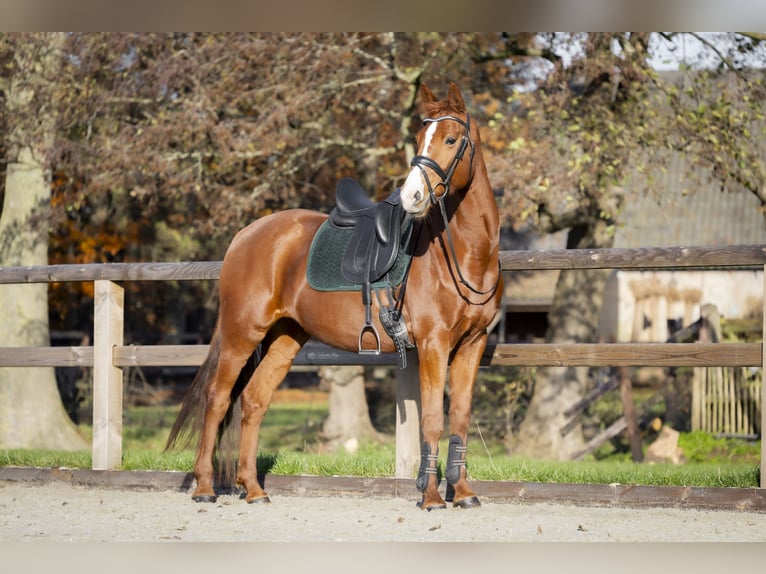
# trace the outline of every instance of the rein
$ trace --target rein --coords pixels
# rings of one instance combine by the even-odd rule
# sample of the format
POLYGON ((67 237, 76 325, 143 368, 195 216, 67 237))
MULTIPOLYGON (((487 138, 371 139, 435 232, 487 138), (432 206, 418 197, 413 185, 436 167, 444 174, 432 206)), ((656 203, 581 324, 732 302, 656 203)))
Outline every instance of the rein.
POLYGON ((494 292, 498 287, 501 275, 500 270, 500 265, 498 261, 498 274, 496 282, 489 290, 481 290, 473 286, 463 275, 459 265, 449 224, 445 203, 450 189, 451 179, 458 164, 463 158, 466 149, 469 144, 471 148, 469 170, 471 172, 475 149, 475 145, 470 137, 470 115, 467 111, 465 121, 455 116, 449 115, 424 119, 423 124, 440 122, 446 120, 455 121, 465 127, 460 146, 445 172, 434 160, 426 156, 420 155, 414 157, 410 165, 419 169, 428 187, 430 197, 432 204, 438 204, 442 217, 447 237, 447 241, 459 282, 472 292, 478 295, 486 295, 494 292), (429 168, 437 174, 442 180, 433 187, 424 166, 429 168), (434 187, 438 188, 440 186, 444 188, 444 193, 437 197, 434 191, 434 187))

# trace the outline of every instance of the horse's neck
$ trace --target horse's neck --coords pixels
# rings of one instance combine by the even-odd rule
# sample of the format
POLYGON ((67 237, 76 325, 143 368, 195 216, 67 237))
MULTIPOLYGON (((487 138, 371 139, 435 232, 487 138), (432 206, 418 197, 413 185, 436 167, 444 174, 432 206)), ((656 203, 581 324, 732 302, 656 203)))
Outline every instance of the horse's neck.
POLYGON ((477 167, 468 189, 461 192, 462 198, 458 204, 454 206, 450 224, 451 230, 456 242, 464 242, 471 247, 470 251, 474 257, 477 251, 481 252, 485 257, 497 258, 499 249, 499 214, 485 166, 482 161, 477 167))
POLYGON ((427 241, 433 246, 433 239, 438 236, 442 248, 431 251, 431 255, 440 259, 445 256, 450 262, 454 279, 467 286, 461 293, 470 298, 475 295, 492 293, 492 286, 498 283, 499 231, 499 216, 493 193, 485 171, 478 169, 468 189, 460 190, 456 189, 450 190, 446 204, 448 216, 449 234, 436 221, 442 222, 442 214, 432 213, 426 225, 432 229, 433 235, 427 241))

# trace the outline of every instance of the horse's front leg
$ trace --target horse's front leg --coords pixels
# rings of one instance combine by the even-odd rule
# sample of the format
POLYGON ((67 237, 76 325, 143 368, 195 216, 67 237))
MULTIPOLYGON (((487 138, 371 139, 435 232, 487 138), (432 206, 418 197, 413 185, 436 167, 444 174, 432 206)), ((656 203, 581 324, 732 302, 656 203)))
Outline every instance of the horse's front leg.
POLYGON ((453 358, 450 369, 450 408, 449 412, 450 434, 445 474, 448 484, 448 499, 452 499, 454 506, 464 508, 480 506, 479 499, 469 485, 466 478, 467 437, 471 416, 471 407, 475 380, 488 335, 484 334, 472 341, 465 343, 458 349, 453 358))
POLYGON ((438 475, 438 445, 444 426, 443 402, 448 358, 446 345, 435 344, 431 349, 429 344, 419 347, 419 367, 421 402, 421 429, 422 445, 420 466, 415 486, 424 494, 418 506, 427 510, 446 508, 446 503, 438 491, 439 480, 438 475))

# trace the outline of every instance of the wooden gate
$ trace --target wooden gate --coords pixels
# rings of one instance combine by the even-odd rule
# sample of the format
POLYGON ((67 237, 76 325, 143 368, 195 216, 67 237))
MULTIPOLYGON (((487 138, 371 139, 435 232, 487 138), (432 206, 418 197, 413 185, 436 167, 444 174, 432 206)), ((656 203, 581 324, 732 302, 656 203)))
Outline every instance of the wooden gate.
POLYGON ((745 367, 696 367, 694 371, 692 390, 692 430, 699 430, 719 435, 752 438, 760 436, 761 409, 762 370, 745 367))

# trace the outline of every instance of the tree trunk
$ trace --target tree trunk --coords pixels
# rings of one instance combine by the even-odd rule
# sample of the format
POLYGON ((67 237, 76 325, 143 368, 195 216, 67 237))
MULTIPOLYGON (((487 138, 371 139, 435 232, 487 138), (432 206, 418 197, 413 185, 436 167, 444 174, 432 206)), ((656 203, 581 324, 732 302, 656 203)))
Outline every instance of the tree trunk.
MULTIPOLYGON (((587 390, 588 367, 545 367, 538 370, 532 398, 517 435, 510 436, 507 447, 511 453, 541 459, 568 460, 585 446, 581 423, 572 425, 563 412, 582 399, 587 390), (562 434, 561 429, 569 423, 569 431, 562 434)), ((551 310, 548 315, 549 325, 546 337, 547 343, 581 343, 594 341, 606 283, 609 270, 565 270, 560 273, 551 310)), ((613 242, 610 235, 603 233, 602 225, 598 224, 592 229, 581 229, 570 231, 570 248, 585 248, 610 247, 613 242), (580 232, 580 236, 572 239, 574 232, 580 232)))
POLYGON ((341 446, 349 453, 355 452, 361 442, 365 439, 380 440, 380 435, 374 428, 370 419, 364 387, 364 367, 358 366, 324 366, 318 371, 322 381, 330 384, 329 409, 329 415, 323 427, 323 436, 330 448, 334 450, 341 446))
MULTIPOLYGON (((51 196, 51 182, 50 169, 46 164, 54 127, 49 93, 44 90, 52 75, 64 36, 55 34, 35 38, 41 43, 18 41, 15 61, 18 65, 5 95, 6 113, 9 125, 9 149, 3 206, 0 216, 0 266, 43 265, 48 264, 48 214, 51 196)), ((49 367, 25 368, 0 368, 0 448, 40 448, 62 450, 88 449, 87 444, 67 415, 59 394, 53 368, 49 367)), ((0 285, 0 347, 49 346, 49 336, 47 283, 26 285, 0 285)))

